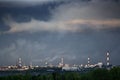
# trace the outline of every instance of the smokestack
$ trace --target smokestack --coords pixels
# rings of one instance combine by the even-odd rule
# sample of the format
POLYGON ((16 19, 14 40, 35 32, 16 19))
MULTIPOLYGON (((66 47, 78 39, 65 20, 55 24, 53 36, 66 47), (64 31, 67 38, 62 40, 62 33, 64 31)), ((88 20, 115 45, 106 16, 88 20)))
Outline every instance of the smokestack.
POLYGON ((88 56, 88 68, 90 65, 90 58, 88 56))
POLYGON ((21 67, 22 67, 22 61, 20 57, 18 60, 18 66, 21 67))
POLYGON ((106 62, 107 64, 105 65, 109 66, 110 64, 110 55, 108 51, 106 54, 107 58, 106 56, 106 62))

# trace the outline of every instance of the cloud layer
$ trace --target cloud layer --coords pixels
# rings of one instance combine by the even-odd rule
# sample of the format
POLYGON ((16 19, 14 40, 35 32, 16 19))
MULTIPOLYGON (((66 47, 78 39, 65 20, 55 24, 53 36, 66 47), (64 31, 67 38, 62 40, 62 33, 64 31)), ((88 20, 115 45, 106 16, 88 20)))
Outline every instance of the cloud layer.
POLYGON ((45 62, 48 61, 51 63, 59 64, 57 63, 60 62, 60 57, 64 57, 66 63, 73 64, 77 63, 75 64, 87 63, 87 56, 91 57, 91 62, 93 63, 97 63, 98 61, 102 61, 105 63, 106 58, 105 54, 109 49, 111 56, 110 60, 114 63, 112 64, 119 64, 120 58, 119 57, 120 47, 119 43, 120 39, 119 33, 120 35, 120 3, 117 3, 113 0, 68 0, 58 3, 60 2, 56 0, 54 4, 47 4, 55 1, 52 0, 50 1, 46 0, 45 2, 40 1, 39 3, 32 3, 32 1, 28 2, 27 4, 22 2, 20 2, 18 6, 17 4, 16 6, 14 2, 10 2, 8 6, 4 5, 2 9, 0 4, 0 9, 3 10, 3 14, 1 11, 0 18, 2 17, 3 21, 1 20, 0 22, 4 24, 0 28, 4 28, 4 25, 7 27, 5 30, 1 29, 0 40, 0 61, 1 65, 11 64, 15 64, 18 57, 21 57, 23 61, 28 64, 32 61, 36 66, 36 64, 41 65, 41 62, 45 62), (10 4, 14 4, 13 6, 9 8, 10 4), (5 17, 3 17, 7 14, 9 14, 5 17), (34 5, 29 5, 32 4, 34 5))
MULTIPOLYGON (((102 29, 113 28, 120 27, 120 19, 119 12, 120 14, 119 2, 118 4, 110 2, 103 3, 99 3, 95 2, 96 3, 91 2, 87 3, 88 2, 83 2, 79 3, 79 4, 75 2, 70 2, 72 3, 65 3, 59 6, 52 10, 51 11, 52 14, 50 15, 52 16, 50 20, 48 21, 37 20, 33 18, 28 22, 26 22, 20 23, 15 21, 10 18, 8 18, 4 20, 6 24, 6 25, 10 26, 10 30, 8 31, 9 33, 14 32, 30 31, 34 32, 39 31, 63 31, 76 32, 80 32, 85 30, 89 28, 90 29, 96 30, 97 29, 102 29), (86 26, 83 26, 84 25, 86 26)), ((39 14, 38 16, 40 16, 39 14)))
POLYGON ((30 7, 39 5, 43 5, 50 2, 60 1, 58 0, 0 0, 1 5, 0 6, 1 7, 19 7, 17 8, 22 7, 24 8, 25 7, 30 7), (21 5, 22 5, 22 6, 21 7, 21 5))
POLYGON ((7 33, 20 32, 25 32, 23 31, 31 32, 46 31, 55 32, 53 31, 63 32, 61 31, 75 32, 79 32, 83 31, 87 29, 94 29, 92 30, 101 29, 106 29, 120 27, 120 20, 75 20, 61 22, 61 21, 56 22, 58 21, 50 22, 39 21, 37 20, 33 19, 29 22, 23 23, 19 23, 12 21, 14 22, 6 22, 8 26, 9 26, 11 27, 9 31, 7 31, 7 33), (84 25, 86 26, 81 26, 84 25))

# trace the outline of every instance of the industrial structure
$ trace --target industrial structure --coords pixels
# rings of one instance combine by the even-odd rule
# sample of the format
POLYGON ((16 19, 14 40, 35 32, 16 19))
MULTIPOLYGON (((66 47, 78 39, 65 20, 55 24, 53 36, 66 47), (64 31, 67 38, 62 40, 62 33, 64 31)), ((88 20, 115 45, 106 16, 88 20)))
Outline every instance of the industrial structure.
POLYGON ((88 63, 87 65, 89 68, 90 64, 90 58, 88 56, 88 63))
MULTIPOLYGON (((75 64, 71 65, 64 63, 64 58, 62 58, 64 57, 60 58, 60 61, 58 65, 56 66, 57 65, 52 65, 52 63, 47 64, 49 63, 46 61, 45 62, 45 66, 33 66, 31 62, 29 66, 23 65, 23 63, 22 58, 18 58, 16 65, 6 66, 4 66, 0 67, 0 70, 25 70, 39 68, 57 68, 55 67, 60 68, 63 70, 70 71, 79 71, 83 69, 85 69, 92 68, 90 69, 99 68, 105 68, 109 69, 113 66, 110 64, 110 54, 108 51, 106 54, 106 58, 105 56, 106 60, 106 65, 103 64, 103 62, 99 62, 95 64, 91 64, 91 59, 89 56, 87 59, 87 64, 83 65, 84 64, 78 65, 75 64)), ((51 71, 50 69, 49 71, 51 71)))
POLYGON ((107 64, 105 65, 109 66, 110 64, 110 55, 108 51, 106 54, 107 58, 106 56, 106 62, 107 64))
POLYGON ((22 59, 20 57, 18 60, 18 67, 21 68, 22 66, 22 59))

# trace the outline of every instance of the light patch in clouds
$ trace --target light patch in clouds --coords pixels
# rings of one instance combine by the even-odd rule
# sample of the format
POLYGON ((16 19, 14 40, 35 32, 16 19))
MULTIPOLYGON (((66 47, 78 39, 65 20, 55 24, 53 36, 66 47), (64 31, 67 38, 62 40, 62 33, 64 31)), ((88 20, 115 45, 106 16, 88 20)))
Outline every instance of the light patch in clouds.
POLYGON ((86 28, 84 25, 84 29, 88 28, 87 25, 88 25, 90 29, 105 29, 110 28, 114 27, 112 28, 119 27, 120 25, 120 20, 81 20, 83 19, 79 20, 75 20, 65 21, 64 22, 60 21, 53 21, 55 22, 51 21, 47 22, 43 21, 39 21, 39 20, 32 19, 30 22, 18 23, 14 21, 6 21, 6 24, 11 27, 9 31, 6 32, 8 33, 21 32, 26 31, 30 32, 45 31, 51 31, 49 32, 55 31, 59 31, 57 32, 61 31, 59 32, 64 31, 75 32, 79 32, 83 31, 83 26, 80 26, 84 24, 86 25, 86 28))

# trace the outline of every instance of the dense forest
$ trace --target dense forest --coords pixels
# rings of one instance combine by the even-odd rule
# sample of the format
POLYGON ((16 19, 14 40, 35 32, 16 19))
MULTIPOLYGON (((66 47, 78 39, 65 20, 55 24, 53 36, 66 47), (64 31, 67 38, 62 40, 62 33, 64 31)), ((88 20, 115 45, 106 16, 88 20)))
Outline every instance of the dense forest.
POLYGON ((96 69, 92 71, 86 73, 72 72, 67 72, 61 73, 55 72, 47 74, 36 75, 35 77, 35 75, 33 76, 28 73, 25 75, 20 75, 6 76, 0 77, 0 80, 120 80, 120 67, 115 67, 109 70, 105 69, 96 69))

